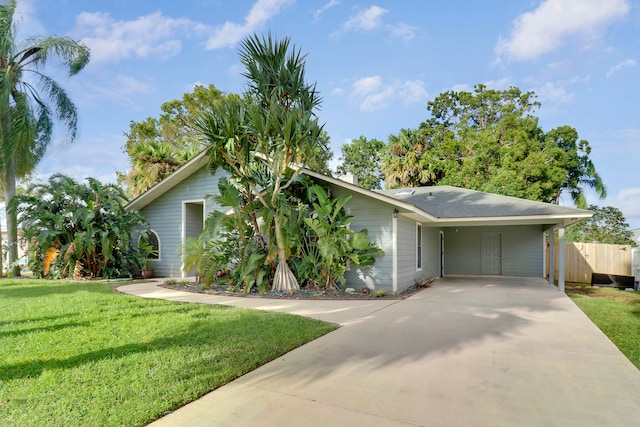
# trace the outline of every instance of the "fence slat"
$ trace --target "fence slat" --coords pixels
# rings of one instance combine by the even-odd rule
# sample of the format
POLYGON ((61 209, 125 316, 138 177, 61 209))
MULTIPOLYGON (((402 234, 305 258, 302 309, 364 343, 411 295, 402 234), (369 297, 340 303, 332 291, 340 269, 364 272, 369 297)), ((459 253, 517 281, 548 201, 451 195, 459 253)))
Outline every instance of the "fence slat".
MULTIPOLYGON (((632 268, 632 248, 628 245, 615 245, 577 242, 565 243, 565 280, 572 282, 590 282, 592 272, 621 275, 631 275, 632 268)), ((558 242, 555 242, 554 254, 555 256, 555 277, 558 277, 558 242)), ((549 249, 547 246, 546 253, 546 258, 549 259, 549 249)), ((548 278, 549 268, 549 262, 547 262, 547 271, 545 272, 548 278)))

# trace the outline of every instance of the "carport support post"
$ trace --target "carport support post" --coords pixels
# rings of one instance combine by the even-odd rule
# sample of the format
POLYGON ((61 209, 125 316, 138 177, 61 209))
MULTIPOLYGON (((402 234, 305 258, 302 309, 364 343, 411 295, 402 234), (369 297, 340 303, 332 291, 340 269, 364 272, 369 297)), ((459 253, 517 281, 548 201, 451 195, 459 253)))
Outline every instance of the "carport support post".
POLYGON ((549 232, 549 283, 553 285, 555 284, 555 255, 554 251, 555 243, 555 228, 551 228, 549 232))
POLYGON ((564 225, 560 225, 558 229, 558 284, 558 290, 561 292, 565 292, 565 254, 564 229, 564 225))

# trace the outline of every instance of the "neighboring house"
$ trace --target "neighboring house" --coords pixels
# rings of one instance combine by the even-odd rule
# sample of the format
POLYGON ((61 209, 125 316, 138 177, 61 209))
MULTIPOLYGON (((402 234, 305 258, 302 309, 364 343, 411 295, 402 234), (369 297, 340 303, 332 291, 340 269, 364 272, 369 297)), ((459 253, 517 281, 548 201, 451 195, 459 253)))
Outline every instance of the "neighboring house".
MULTIPOLYGON (((377 259, 375 266, 362 271, 356 269, 346 272, 347 286, 399 291, 414 285, 417 278, 450 275, 495 275, 544 277, 546 236, 554 236, 557 229, 559 239, 563 239, 564 227, 592 215, 590 211, 446 186, 425 187, 397 190, 371 191, 345 181, 304 170, 313 180, 327 184, 335 196, 346 194, 353 196, 345 207, 347 213, 355 217, 350 227, 355 230, 367 228, 370 239, 383 249, 385 254, 377 259)), ((202 153, 127 205, 127 209, 138 209, 147 219, 152 230, 156 234, 159 255, 154 265, 156 276, 183 277, 191 274, 181 271, 179 245, 189 237, 196 237, 202 232, 205 219, 210 212, 219 208, 207 196, 218 192, 217 181, 228 174, 221 169, 213 175, 209 172, 206 156, 202 153)), ((560 253, 559 271, 563 271, 564 258, 560 253)), ((564 286, 563 277, 559 277, 560 289, 564 286)))

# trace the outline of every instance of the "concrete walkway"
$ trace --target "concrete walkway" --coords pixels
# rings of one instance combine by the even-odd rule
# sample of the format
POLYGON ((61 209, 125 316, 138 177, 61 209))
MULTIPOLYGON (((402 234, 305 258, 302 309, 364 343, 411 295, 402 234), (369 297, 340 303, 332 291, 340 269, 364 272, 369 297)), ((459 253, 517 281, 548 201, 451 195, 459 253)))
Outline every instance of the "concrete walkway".
POLYGON ((637 426, 640 419, 640 373, 565 295, 541 279, 490 277, 474 278, 460 277, 437 280, 433 287, 402 301, 289 301, 248 298, 230 298, 180 292, 139 284, 119 287, 121 291, 145 297, 207 303, 217 303, 290 312, 339 323, 344 326, 269 363, 214 391, 152 424, 156 426, 547 426, 637 426))

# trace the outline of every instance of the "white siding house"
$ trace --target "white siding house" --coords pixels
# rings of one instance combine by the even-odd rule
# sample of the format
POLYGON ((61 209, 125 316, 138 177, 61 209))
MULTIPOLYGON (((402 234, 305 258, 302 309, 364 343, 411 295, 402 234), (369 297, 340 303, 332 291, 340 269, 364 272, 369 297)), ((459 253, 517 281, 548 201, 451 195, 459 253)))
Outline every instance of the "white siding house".
MULTIPOLYGON (((301 171, 315 181, 329 185, 334 196, 348 194, 352 197, 345 207, 346 213, 355 217, 350 226, 355 231, 367 229, 370 240, 383 249, 384 255, 377 258, 375 266, 365 270, 352 268, 345 275, 347 286, 394 291, 400 291, 414 285, 418 279, 448 275, 495 275, 545 277, 545 239, 552 239, 557 230, 561 240, 565 226, 593 215, 589 211, 446 186, 427 187, 399 190, 371 191, 354 184, 306 170, 301 171)), ((158 237, 160 254, 154 265, 157 275, 170 277, 189 276, 193 272, 184 272, 180 264, 179 246, 189 237, 197 237, 202 230, 204 221, 210 212, 219 208, 207 196, 218 192, 218 180, 227 174, 220 169, 212 175, 207 164, 205 154, 201 153, 164 180, 128 204, 127 208, 141 211, 158 237)), ((564 286, 563 277, 559 277, 560 289, 564 286)), ((560 264, 565 261, 560 253, 560 264)))

